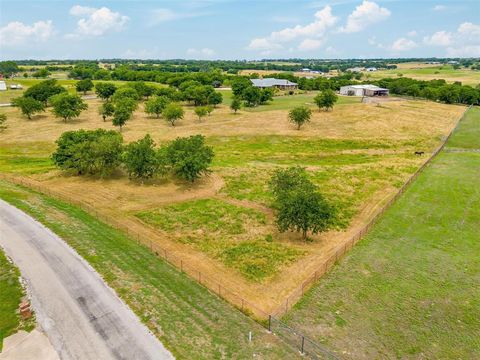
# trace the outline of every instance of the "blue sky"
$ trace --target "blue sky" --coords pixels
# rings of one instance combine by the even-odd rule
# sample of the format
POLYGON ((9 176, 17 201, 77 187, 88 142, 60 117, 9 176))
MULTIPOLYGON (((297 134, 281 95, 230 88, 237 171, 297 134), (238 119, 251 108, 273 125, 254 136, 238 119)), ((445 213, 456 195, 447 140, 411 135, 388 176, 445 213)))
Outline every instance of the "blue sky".
POLYGON ((0 0, 0 58, 5 59, 49 59, 146 58, 164 59, 179 58, 208 59, 314 58, 428 57, 480 57, 480 1, 394 1, 366 0, 362 1, 284 0, 205 0, 171 1, 154 0, 146 1, 43 1, 0 0))

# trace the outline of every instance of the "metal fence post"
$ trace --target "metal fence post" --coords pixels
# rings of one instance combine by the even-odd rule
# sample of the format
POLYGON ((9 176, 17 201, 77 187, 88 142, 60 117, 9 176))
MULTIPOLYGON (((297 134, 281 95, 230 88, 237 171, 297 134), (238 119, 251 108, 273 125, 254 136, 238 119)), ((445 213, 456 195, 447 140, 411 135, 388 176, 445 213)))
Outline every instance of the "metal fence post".
POLYGON ((271 323, 272 315, 269 315, 268 324, 268 331, 271 332, 271 323))
POLYGON ((304 350, 304 346, 305 338, 306 337, 302 336, 301 347, 301 354, 303 355, 305 353, 304 350))

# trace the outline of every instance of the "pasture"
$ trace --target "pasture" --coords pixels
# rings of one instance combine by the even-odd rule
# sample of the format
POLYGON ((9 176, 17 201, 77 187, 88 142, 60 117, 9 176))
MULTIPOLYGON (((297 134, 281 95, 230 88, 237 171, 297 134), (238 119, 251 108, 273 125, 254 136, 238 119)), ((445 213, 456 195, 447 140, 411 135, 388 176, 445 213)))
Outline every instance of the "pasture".
POLYGON ((64 131, 78 129, 113 128, 110 122, 103 122, 98 114, 99 100, 87 100, 89 107, 78 119, 64 123, 47 112, 28 121, 14 108, 1 109, 8 115, 8 129, 0 135, 0 171, 6 175, 20 177, 60 192, 66 197, 89 204, 102 214, 115 218, 134 232, 177 254, 209 277, 221 280, 224 285, 267 312, 272 310, 338 246, 369 219, 377 208, 384 204, 426 158, 413 155, 418 150, 432 152, 458 119, 465 107, 422 101, 393 101, 379 105, 363 104, 354 98, 342 98, 331 112, 313 111, 312 120, 299 131, 287 121, 287 110, 297 104, 311 105, 313 93, 275 98, 272 104, 232 114, 226 105, 219 106, 211 115, 199 122, 191 106, 185 106, 186 116, 173 128, 165 120, 146 116, 141 106, 124 128, 122 134, 127 142, 139 139, 149 132, 159 145, 180 136, 203 134, 215 152, 212 173, 193 185, 171 179, 155 179, 143 183, 132 181, 119 172, 106 179, 88 177, 68 176, 55 169, 48 158, 55 147, 54 142, 64 131), (336 205, 339 215, 335 230, 311 237, 309 242, 303 242, 298 234, 278 232, 274 223, 268 181, 275 168, 292 165, 306 166, 311 178, 330 201, 336 205))
POLYGON ((480 225, 480 192, 478 186, 480 171, 480 146, 480 109, 474 107, 459 126, 447 146, 373 229, 334 269, 312 288, 284 319, 318 342, 325 344, 346 359, 398 358, 407 359, 476 359, 480 357, 480 257, 479 229, 480 225))
POLYGON ((448 83, 452 83, 458 81, 465 85, 470 85, 474 87, 480 84, 480 71, 463 68, 455 69, 450 65, 439 65, 415 63, 404 63, 398 64, 398 68, 390 70, 380 70, 373 72, 364 72, 364 79, 368 80, 369 79, 375 80, 392 77, 394 78, 399 77, 399 73, 404 77, 412 78, 418 80, 423 80, 427 81, 437 79, 443 79, 448 83))

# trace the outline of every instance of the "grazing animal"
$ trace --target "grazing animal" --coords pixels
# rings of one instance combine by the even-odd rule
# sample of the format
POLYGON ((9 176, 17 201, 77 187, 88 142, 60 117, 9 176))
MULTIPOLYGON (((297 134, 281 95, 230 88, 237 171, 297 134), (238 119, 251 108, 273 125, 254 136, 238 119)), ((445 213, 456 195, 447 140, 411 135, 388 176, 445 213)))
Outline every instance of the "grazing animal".
POLYGON ((423 151, 415 151, 414 155, 415 154, 416 155, 420 155, 418 156, 424 155, 425 152, 423 151))

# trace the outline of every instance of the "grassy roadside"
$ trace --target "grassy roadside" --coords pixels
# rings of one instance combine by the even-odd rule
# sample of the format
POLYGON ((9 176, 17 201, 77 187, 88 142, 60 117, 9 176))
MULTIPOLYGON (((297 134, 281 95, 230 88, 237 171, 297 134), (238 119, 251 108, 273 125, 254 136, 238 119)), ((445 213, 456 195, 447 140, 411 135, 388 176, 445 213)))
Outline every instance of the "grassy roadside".
POLYGON ((273 359, 296 358, 296 353, 264 330, 261 326, 209 292, 204 288, 157 257, 145 247, 138 245, 131 239, 78 208, 28 189, 0 181, 0 197, 37 219, 64 239, 100 273, 106 281, 156 335, 178 359, 242 359, 254 357, 260 359, 273 359), (248 342, 248 331, 253 331, 253 343, 248 342))
POLYGON ((357 359, 386 358, 419 359, 469 359, 480 358, 480 244, 479 240, 480 218, 480 192, 478 186, 480 175, 480 153, 468 150, 480 148, 480 139, 477 135, 480 129, 480 109, 474 107, 446 145, 450 147, 461 148, 463 152, 442 152, 389 211, 370 234, 356 246, 339 265, 304 297, 284 319, 315 340, 326 344, 346 358, 357 359))
POLYGON ((29 331, 33 329, 34 325, 34 317, 25 321, 21 319, 18 309, 21 299, 25 294, 19 280, 20 273, 16 266, 10 262, 0 248, 0 353, 3 346, 3 339, 11 335, 19 330, 24 330, 29 331))

